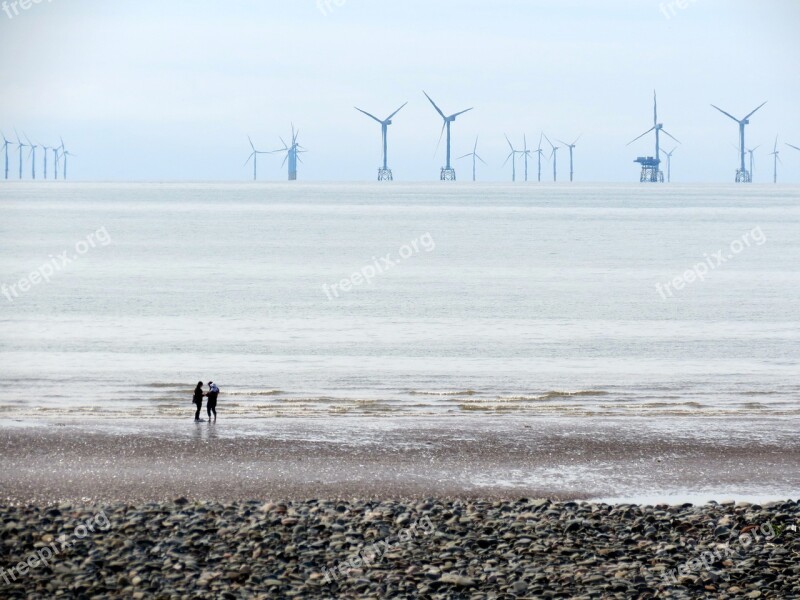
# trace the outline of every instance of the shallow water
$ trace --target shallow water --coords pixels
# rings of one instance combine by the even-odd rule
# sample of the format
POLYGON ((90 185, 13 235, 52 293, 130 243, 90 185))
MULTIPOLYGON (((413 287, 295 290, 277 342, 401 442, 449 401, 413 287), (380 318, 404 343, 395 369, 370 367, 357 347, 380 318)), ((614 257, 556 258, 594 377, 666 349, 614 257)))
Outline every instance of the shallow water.
POLYGON ((221 385, 220 411, 241 417, 442 415, 701 416, 800 416, 800 307, 800 188, 783 186, 460 185, 399 185, 9 184, 0 186, 0 283, 7 286, 0 298, 0 374, 5 388, 0 410, 7 419, 49 416, 161 418, 186 415, 194 382, 213 379, 221 385), (73 260, 23 293, 18 282, 65 252, 73 260), (682 274, 711 264, 700 282, 682 274), (683 276, 682 290, 663 285, 683 276), (725 262, 716 266, 714 256, 720 249, 725 262))

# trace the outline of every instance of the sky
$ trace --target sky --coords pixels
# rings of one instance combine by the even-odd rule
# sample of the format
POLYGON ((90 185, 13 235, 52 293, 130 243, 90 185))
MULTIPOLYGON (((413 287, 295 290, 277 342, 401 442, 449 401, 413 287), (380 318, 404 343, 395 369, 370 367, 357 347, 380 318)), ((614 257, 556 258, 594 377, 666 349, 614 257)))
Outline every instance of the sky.
MULTIPOLYGON (((444 143, 436 149, 443 122, 421 92, 426 90, 447 114, 474 107, 453 124, 453 154, 468 154, 479 135, 479 179, 506 182, 512 177, 505 134, 520 150, 524 134, 535 151, 542 134, 568 142, 582 136, 574 152, 577 182, 638 181, 637 156, 653 154, 652 135, 625 145, 652 126, 652 94, 658 92, 660 122, 677 140, 671 173, 675 182, 732 182, 737 164, 738 125, 711 108, 711 102, 739 117, 768 100, 752 120, 746 145, 761 146, 756 153, 756 182, 772 181, 772 147, 778 133, 781 153, 780 182, 800 183, 800 153, 783 144, 800 145, 800 2, 793 0, 651 0, 251 0, 216 2, 201 0, 41 0, 24 7, 0 0, 0 129, 11 139, 15 129, 38 144, 58 145, 61 136, 73 157, 69 165, 73 179, 112 181, 246 181, 250 178, 248 134, 263 152, 281 148, 295 123, 305 149, 299 177, 311 181, 371 181, 381 161, 380 126, 355 110, 354 105, 384 118, 407 100, 389 131, 389 162, 397 181, 435 181, 444 162, 444 143)), ((282 154, 259 156, 259 181, 286 180, 282 154)), ((558 156, 559 180, 568 178, 568 153, 562 149, 558 156)), ((470 160, 456 160, 459 180, 471 177, 470 160)), ((542 170, 551 179, 553 166, 546 161, 542 170)), ((11 170, 16 173, 17 155, 11 154, 11 170)), ((518 178, 525 169, 518 158, 518 178)))

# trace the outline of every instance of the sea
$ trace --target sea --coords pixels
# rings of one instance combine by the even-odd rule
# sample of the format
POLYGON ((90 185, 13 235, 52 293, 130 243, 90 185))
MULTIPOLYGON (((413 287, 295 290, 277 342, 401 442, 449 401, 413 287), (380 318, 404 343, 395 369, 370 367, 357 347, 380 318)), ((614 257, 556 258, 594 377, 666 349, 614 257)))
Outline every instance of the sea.
POLYGON ((280 418, 481 418, 504 415, 514 418, 800 418, 800 186, 418 183, 218 183, 0 183, 0 415, 5 421, 91 419, 178 419, 192 414, 191 395, 197 382, 215 381, 220 386, 219 414, 249 420, 280 418))

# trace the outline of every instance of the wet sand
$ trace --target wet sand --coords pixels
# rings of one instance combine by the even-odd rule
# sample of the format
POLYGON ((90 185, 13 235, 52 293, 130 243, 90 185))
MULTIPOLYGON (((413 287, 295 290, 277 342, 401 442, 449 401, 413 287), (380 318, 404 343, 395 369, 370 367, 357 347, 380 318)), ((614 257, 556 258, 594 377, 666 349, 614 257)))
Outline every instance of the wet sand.
POLYGON ((800 442, 796 436, 798 423, 792 420, 684 419, 674 418, 660 422, 642 419, 535 419, 490 417, 486 418, 397 419, 353 418, 205 422, 196 424, 190 420, 150 421, 64 421, 8 422, 0 426, 0 449, 5 463, 0 475, 0 501, 7 503, 107 502, 161 502, 183 497, 191 501, 298 500, 311 498, 412 499, 429 498, 496 499, 545 497, 558 500, 655 498, 662 502, 787 499, 800 497, 800 442))

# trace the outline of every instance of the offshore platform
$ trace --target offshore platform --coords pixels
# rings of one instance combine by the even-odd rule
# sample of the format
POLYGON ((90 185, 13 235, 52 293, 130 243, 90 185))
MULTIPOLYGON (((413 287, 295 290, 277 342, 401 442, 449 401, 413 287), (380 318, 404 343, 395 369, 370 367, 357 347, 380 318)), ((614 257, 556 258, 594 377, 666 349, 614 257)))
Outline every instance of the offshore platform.
POLYGON ((650 133, 655 131, 655 152, 654 156, 641 156, 633 161, 642 165, 640 178, 640 182, 657 183, 664 183, 664 175, 660 168, 661 161, 660 156, 661 152, 660 145, 660 134, 663 133, 677 142, 680 143, 677 139, 666 131, 661 123, 658 122, 657 103, 657 96, 654 89, 653 127, 630 142, 628 146, 650 133))

